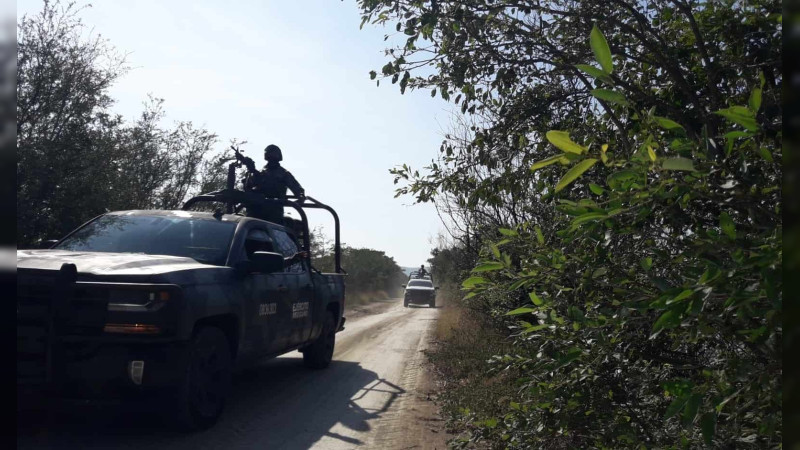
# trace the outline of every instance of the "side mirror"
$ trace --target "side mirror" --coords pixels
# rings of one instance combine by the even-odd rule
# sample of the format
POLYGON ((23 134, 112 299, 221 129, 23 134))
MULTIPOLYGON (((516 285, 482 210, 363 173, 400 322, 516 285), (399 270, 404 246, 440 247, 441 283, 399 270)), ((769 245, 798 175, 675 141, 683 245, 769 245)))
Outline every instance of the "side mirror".
POLYGON ((50 239, 52 240, 47 240, 39 242, 39 249, 49 249, 53 247, 58 241, 58 239, 50 239))
POLYGON ((284 258, 282 254, 270 252, 254 252, 250 259, 252 264, 252 269, 257 272, 262 273, 269 273, 282 272, 284 269, 284 258))

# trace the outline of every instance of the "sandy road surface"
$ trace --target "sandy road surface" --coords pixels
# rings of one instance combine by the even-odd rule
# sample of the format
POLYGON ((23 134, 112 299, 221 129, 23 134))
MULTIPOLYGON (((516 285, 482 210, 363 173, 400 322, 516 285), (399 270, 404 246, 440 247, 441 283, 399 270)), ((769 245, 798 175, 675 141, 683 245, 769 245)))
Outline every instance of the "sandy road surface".
POLYGON ((371 314, 357 316, 347 322, 345 330, 338 334, 333 364, 323 371, 309 371, 302 366, 301 355, 296 352, 268 361, 235 376, 232 395, 221 421, 213 429, 189 435, 171 431, 146 414, 103 410, 79 411, 20 417, 17 426, 18 448, 153 448, 188 449, 347 449, 351 448, 384 449, 445 449, 445 439, 431 402, 427 400, 423 350, 429 343, 429 334, 438 315, 438 309, 415 307, 403 308, 399 298, 375 308, 371 314))

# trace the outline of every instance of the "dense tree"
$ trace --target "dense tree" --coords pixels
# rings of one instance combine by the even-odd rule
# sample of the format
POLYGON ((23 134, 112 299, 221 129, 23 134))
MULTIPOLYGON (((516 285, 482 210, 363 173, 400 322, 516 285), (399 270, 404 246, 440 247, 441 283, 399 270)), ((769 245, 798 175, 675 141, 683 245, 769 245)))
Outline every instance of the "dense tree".
POLYGON ((130 125, 110 111, 113 101, 108 92, 115 81, 126 72, 125 58, 100 36, 86 38, 86 29, 74 4, 45 1, 42 11, 31 17, 23 16, 18 25, 17 110, 17 244, 24 247, 46 238, 59 237, 92 217, 110 210, 144 208, 179 208, 188 195, 217 182, 225 171, 218 160, 206 160, 216 142, 216 136, 207 130, 195 128, 190 122, 179 122, 170 130, 160 125, 164 118, 163 100, 150 97, 140 118, 130 125))
MULTIPOLYGON (((392 297, 400 295, 402 291, 401 285, 405 282, 406 278, 405 274, 392 257, 386 255, 384 251, 364 248, 355 248, 342 245, 342 266, 347 272, 347 288, 349 293, 374 293, 383 292, 392 297)), ((328 251, 320 254, 318 248, 312 260, 312 265, 319 270, 332 273, 334 266, 332 246, 328 251)), ((316 236, 312 238, 312 242, 331 244, 318 230, 316 236)))
POLYGON ((426 88, 460 105, 463 114, 439 149, 439 157, 421 173, 407 165, 391 170, 403 193, 434 203, 450 217, 460 241, 484 244, 472 276, 462 281, 469 298, 510 328, 518 350, 514 356, 498 355, 494 371, 511 367, 525 374, 505 417, 465 417, 476 425, 472 437, 511 447, 659 447, 700 445, 774 447, 781 443, 782 233, 781 206, 781 22, 779 1, 536 1, 504 2, 489 0, 419 2, 362 0, 363 23, 392 24, 406 35, 404 44, 386 51, 391 61, 370 76, 388 78, 402 90, 426 88))

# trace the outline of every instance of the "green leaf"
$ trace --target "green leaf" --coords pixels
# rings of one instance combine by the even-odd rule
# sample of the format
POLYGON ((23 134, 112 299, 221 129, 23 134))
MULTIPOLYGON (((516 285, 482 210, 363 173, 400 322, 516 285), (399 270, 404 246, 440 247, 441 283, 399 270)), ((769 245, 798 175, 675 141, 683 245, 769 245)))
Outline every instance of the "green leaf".
POLYGON ((544 237, 540 227, 537 225, 536 227, 535 225, 535 230, 538 243, 540 244, 544 244, 544 237))
POLYGON ((497 245, 495 244, 491 244, 490 247, 493 254, 496 258, 500 258, 501 254, 499 249, 497 245))
POLYGON ((508 316, 525 314, 537 311, 537 309, 536 308, 526 307, 521 307, 514 310, 510 311, 505 314, 508 316))
POLYGON ((600 69, 590 65, 580 64, 575 66, 576 68, 585 73, 610 85, 614 84, 612 79, 607 73, 600 69))
POLYGON ((589 158, 582 161, 573 167, 560 179, 555 188, 555 192, 558 192, 570 184, 574 181, 595 164, 598 160, 593 158, 589 158))
POLYGON ((372 80, 374 80, 376 78, 377 74, 374 70, 369 72, 370 78, 372 80))
POLYGON ((534 305, 539 306, 541 306, 544 302, 537 296, 535 292, 531 292, 530 291, 529 296, 534 305))
POLYGON ((771 163, 775 161, 774 160, 772 154, 768 149, 764 147, 760 147, 759 150, 759 154, 767 161, 771 163))
POLYGON ((571 225, 571 229, 575 229, 580 225, 587 222, 594 221, 602 220, 608 218, 607 213, 593 212, 592 213, 588 213, 580 215, 576 219, 572 221, 571 225))
POLYGON ((753 133, 744 131, 732 131, 727 133, 723 136, 727 139, 734 139, 744 137, 748 137, 753 136, 753 133))
POLYGON ((571 140, 568 132, 555 130, 551 130, 546 133, 546 137, 549 142, 561 150, 565 152, 577 154, 579 155, 584 153, 589 149, 576 143, 571 140))
POLYGON ((602 195, 605 191, 603 188, 596 184, 592 183, 588 186, 592 192, 597 195, 602 195))
POLYGON ((642 176, 638 173, 632 170, 625 169, 614 173, 608 176, 606 180, 607 184, 611 190, 617 191, 618 190, 627 190, 635 183, 639 183, 643 182, 642 176))
POLYGON ((628 105, 628 102, 624 95, 614 91, 606 89, 594 89, 590 91, 593 96, 599 99, 607 101, 625 106, 628 105))
POLYGON ((647 146, 648 154, 649 157, 652 162, 654 162, 656 161, 657 157, 652 147, 651 146, 647 146))
POLYGON ((545 324, 541 324, 534 326, 526 327, 523 331, 524 334, 530 333, 544 329, 549 327, 551 325, 545 324))
POLYGON ((664 158, 662 164, 662 168, 666 170, 683 171, 696 171, 693 165, 693 161, 691 159, 680 157, 674 157, 672 158, 664 158))
POLYGON ((755 113, 759 110, 761 105, 762 99, 762 90, 759 88, 755 88, 751 93, 748 104, 751 111, 755 113))
POLYGON ((731 218, 728 213, 722 212, 720 215, 720 226, 722 230, 728 237, 732 239, 736 239, 736 231, 735 226, 731 218))
POLYGON ((532 165, 530 170, 533 171, 540 169, 540 168, 548 166, 557 162, 562 162, 565 156, 561 155, 556 155, 537 162, 532 165))
POLYGON ((685 406, 684 411, 682 418, 682 422, 686 425, 691 424, 694 420, 698 412, 699 407, 702 401, 702 396, 699 394, 692 394, 687 402, 685 406))
POLYGON ((596 25, 594 25, 590 34, 590 45, 597 61, 605 73, 611 74, 613 70, 612 57, 608 44, 602 33, 596 25))
POLYGON ((675 399, 667 408, 665 412, 664 418, 668 419, 672 417, 676 414, 682 409, 683 409, 688 400, 689 396, 683 396, 675 399))
POLYGON ((652 266, 652 258, 650 257, 646 257, 642 259, 641 258, 640 263, 641 267, 646 271, 649 271, 652 266))
POLYGON ((666 302, 667 305, 671 304, 676 303, 687 298, 691 296, 693 292, 692 290, 684 290, 679 294, 666 302))
POLYGON ((716 421, 716 415, 712 411, 703 415, 700 422, 702 434, 704 440, 707 446, 711 446, 713 442, 713 437, 715 433, 716 421))
POLYGON ((497 262, 489 262, 480 264, 471 270, 473 273, 493 271, 499 270, 504 268, 504 264, 497 262))
POLYGON ((480 284, 484 284, 488 281, 484 278, 480 277, 471 277, 462 282, 462 287, 467 288, 471 288, 476 286, 480 284))
POLYGON ((669 130, 673 130, 677 129, 684 130, 682 126, 676 122, 670 119, 662 117, 655 116, 657 123, 663 128, 669 130))
POLYGON ((662 314, 653 325, 653 333, 657 332, 663 329, 673 328, 680 323, 680 315, 672 310, 669 310, 662 314))
POLYGON ((715 114, 722 116, 729 120, 729 121, 742 126, 750 131, 757 131, 758 126, 752 112, 748 108, 734 106, 733 107, 715 112, 715 114))
POLYGON ((502 234, 506 236, 517 236, 518 234, 516 230, 503 228, 499 228, 498 232, 499 231, 502 234))

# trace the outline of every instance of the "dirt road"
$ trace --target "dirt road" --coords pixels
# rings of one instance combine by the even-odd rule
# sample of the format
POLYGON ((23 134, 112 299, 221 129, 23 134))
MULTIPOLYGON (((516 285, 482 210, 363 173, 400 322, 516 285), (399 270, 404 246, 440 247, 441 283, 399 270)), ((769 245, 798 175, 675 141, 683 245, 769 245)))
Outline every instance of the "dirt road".
POLYGON ((323 371, 309 371, 302 366, 300 353, 295 352, 269 361, 235 376, 232 394, 223 418, 215 427, 207 431, 188 435, 171 431, 146 414, 102 410, 75 414, 53 413, 46 417, 21 417, 18 422, 18 448, 95 448, 246 449, 347 449, 351 448, 382 449, 442 449, 446 447, 444 433, 432 402, 428 399, 423 350, 429 343, 429 336, 439 311, 425 307, 403 308, 399 298, 374 307, 370 314, 356 314, 347 323, 346 330, 338 334, 333 364, 323 371))

